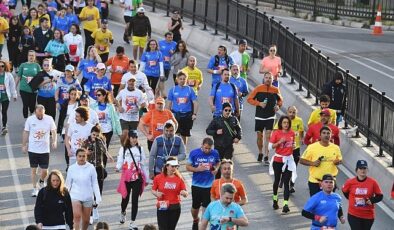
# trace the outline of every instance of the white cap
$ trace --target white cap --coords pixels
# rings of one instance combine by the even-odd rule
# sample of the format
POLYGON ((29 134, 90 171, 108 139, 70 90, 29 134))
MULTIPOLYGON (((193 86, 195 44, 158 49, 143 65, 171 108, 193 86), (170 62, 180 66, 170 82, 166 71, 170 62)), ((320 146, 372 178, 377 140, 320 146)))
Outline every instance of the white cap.
POLYGON ((167 165, 175 166, 179 166, 179 163, 177 159, 173 160, 171 160, 166 162, 167 165))
POLYGON ((69 71, 73 72, 75 68, 74 67, 74 66, 69 64, 69 66, 68 64, 65 68, 65 71, 69 71))
POLYGON ((145 13, 145 9, 142 7, 141 7, 137 9, 137 13, 145 13))
POLYGON ((98 69, 106 69, 106 67, 104 63, 98 63, 96 67, 98 69))

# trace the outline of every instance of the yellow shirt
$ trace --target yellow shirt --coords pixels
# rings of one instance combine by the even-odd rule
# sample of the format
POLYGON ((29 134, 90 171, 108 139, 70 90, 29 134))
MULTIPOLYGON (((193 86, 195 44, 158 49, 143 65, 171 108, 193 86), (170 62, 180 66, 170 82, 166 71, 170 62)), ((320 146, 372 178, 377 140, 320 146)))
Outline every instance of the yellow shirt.
POLYGON ((34 30, 39 27, 39 18, 31 21, 29 19, 25 21, 25 24, 24 25, 29 27, 31 30, 33 34, 33 32, 34 30))
POLYGON ((337 166, 332 162, 337 159, 342 161, 342 157, 340 149, 336 144, 330 143, 329 146, 325 147, 320 144, 320 142, 316 142, 308 146, 301 157, 301 158, 312 162, 318 160, 322 156, 324 157, 321 163, 318 167, 312 166, 309 167, 309 176, 308 181, 314 183, 318 183, 322 179, 323 175, 328 174, 335 176, 338 174, 338 170, 337 166))
POLYGON ((95 41, 95 45, 98 51, 98 54, 109 53, 109 48, 111 44, 110 41, 113 40, 112 32, 110 30, 106 29, 106 32, 103 32, 102 29, 97 29, 99 30, 94 31, 91 36, 93 37, 95 41))
MULTIPOLYGON (((296 149, 300 148, 301 142, 300 136, 300 132, 303 132, 304 130, 304 124, 302 118, 301 118, 297 116, 291 121, 292 125, 291 129, 295 132, 295 149, 296 149)), ((274 129, 275 130, 279 129, 278 128, 278 123, 276 123, 274 129)))
POLYGON ((0 44, 4 44, 5 42, 5 33, 1 32, 2 31, 7 30, 9 29, 9 25, 7 20, 5 18, 1 17, 0 18, 0 44))
POLYGON ((100 18, 99 10, 96 7, 90 8, 87 6, 83 8, 79 16, 81 18, 87 18, 87 20, 85 20, 82 22, 83 26, 83 29, 93 32, 99 28, 99 26, 97 22, 100 18))
MULTIPOLYGON (((308 126, 315 124, 320 122, 320 112, 322 111, 321 108, 317 108, 312 112, 308 121, 308 126)), ((336 123, 337 116, 336 115, 336 111, 332 109, 329 109, 331 115, 330 116, 330 123, 335 125, 336 123)))
POLYGON ((196 94, 197 96, 198 92, 198 86, 202 84, 203 82, 203 76, 201 70, 196 67, 194 67, 194 70, 191 69, 187 66, 181 70, 183 72, 187 74, 188 75, 187 84, 191 87, 192 87, 196 94))

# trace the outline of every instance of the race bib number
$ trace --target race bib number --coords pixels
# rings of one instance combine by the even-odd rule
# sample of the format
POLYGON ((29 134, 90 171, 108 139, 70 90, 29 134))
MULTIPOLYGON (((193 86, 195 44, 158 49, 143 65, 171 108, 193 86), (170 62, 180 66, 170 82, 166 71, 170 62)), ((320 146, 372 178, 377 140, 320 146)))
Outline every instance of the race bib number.
POLYGON ((0 84, 0 92, 3 93, 4 93, 6 89, 5 86, 6 85, 0 84))
POLYGON ((87 67, 87 72, 89 73, 94 72, 94 67, 87 67))
POLYGON ((159 201, 157 202, 157 206, 158 210, 168 210, 169 205, 169 201, 167 200, 163 200, 165 201, 159 201))
POLYGON ((188 85, 192 87, 194 87, 196 83, 196 81, 194 80, 188 80, 188 85))
POLYGON ((30 76, 26 76, 26 82, 29 83, 30 83, 30 81, 34 78, 30 76))
POLYGON ((170 57, 168 56, 164 56, 164 61, 169 62, 170 61, 170 57))
POLYGON ((222 105, 224 103, 230 103, 231 101, 232 100, 228 97, 222 97, 222 102, 221 100, 222 105))
POLYGON ((180 97, 178 98, 177 99, 177 103, 179 104, 183 104, 187 103, 188 99, 189 98, 184 97, 180 97))
POLYGON ((66 100, 67 99, 69 99, 69 93, 65 92, 63 93, 62 94, 62 98, 66 100))
POLYGON ((156 128, 157 126, 156 130, 162 132, 164 127, 164 124, 160 123, 157 123, 157 124, 156 128))
POLYGON ((157 62, 155 61, 149 61, 149 66, 156 66, 157 62))
POLYGON ((116 66, 115 71, 118 72, 123 72, 123 67, 121 66, 116 66))
POLYGON ((361 207, 366 205, 365 200, 364 198, 357 198, 356 196, 355 201, 355 206, 357 207, 361 207))

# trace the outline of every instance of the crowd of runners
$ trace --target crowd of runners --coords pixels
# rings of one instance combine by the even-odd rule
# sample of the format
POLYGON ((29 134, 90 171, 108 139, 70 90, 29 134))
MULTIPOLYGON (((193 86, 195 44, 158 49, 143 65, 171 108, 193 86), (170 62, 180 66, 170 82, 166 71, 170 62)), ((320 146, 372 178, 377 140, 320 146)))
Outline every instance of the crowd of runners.
POLYGON ((311 229, 336 229, 338 221, 343 224, 347 221, 353 230, 370 229, 374 221, 374 205, 382 200, 383 194, 375 180, 368 176, 368 162, 360 158, 355 167, 356 177, 347 180, 344 185, 337 185, 338 164, 342 164, 339 129, 346 106, 346 89, 342 73, 336 73, 333 81, 326 84, 319 99, 320 107, 312 112, 307 124, 299 117, 295 106, 286 107, 287 114, 280 117, 278 112, 286 99, 281 96, 279 81, 283 71, 276 45, 272 45, 260 65, 261 84, 251 90, 247 83, 250 62, 246 39, 238 40, 238 50, 228 54, 226 46, 219 46, 216 54, 210 58, 206 73, 202 72, 197 59, 187 48, 187 44, 182 39, 183 22, 178 11, 174 11, 168 23, 168 31, 162 40, 152 39, 151 22, 145 13, 142 0, 122 0, 116 2, 105 0, 49 0, 34 3, 22 1, 22 6, 17 7, 18 0, 0 0, 0 95, 2 124, 1 135, 8 135, 8 109, 12 100, 21 97, 23 105, 22 112, 25 123, 22 138, 22 152, 28 155, 31 170, 32 196, 37 198, 34 210, 35 224, 26 229, 85 229, 96 221, 96 229, 108 229, 108 224, 101 222, 99 212, 105 180, 108 175, 107 162, 114 162, 119 176, 117 191, 120 195, 119 224, 129 223, 125 228, 138 230, 137 219, 139 200, 146 187, 151 183, 151 193, 156 197, 157 222, 143 228, 152 229, 171 230, 176 228, 181 213, 182 197, 192 196, 191 229, 236 229, 240 226, 248 226, 249 222, 242 207, 248 204, 247 189, 242 181, 234 177, 234 146, 242 140, 244 131, 239 120, 254 122, 257 139, 257 161, 269 167, 269 174, 275 176, 272 188, 272 206, 274 210, 281 208, 284 215, 290 212, 289 201, 295 190, 298 163, 309 168, 308 184, 310 197, 300 214, 312 221, 311 229), (208 104, 213 118, 206 126, 206 137, 188 151, 187 147, 194 121, 199 117, 199 102, 198 95, 202 87, 210 89, 208 104), (110 4, 119 4, 123 10, 125 26, 123 36, 124 46, 118 46, 115 53, 110 53, 115 37, 109 28, 108 17, 110 4), (64 169, 48 171, 52 150, 64 147, 64 169), (187 171, 192 173, 192 183, 188 185, 178 169, 181 161, 185 161, 187 171), (113 138, 119 138, 121 145, 116 158, 107 151, 113 138), (349 203, 347 217, 342 209, 340 197, 335 191, 339 186, 349 203), (244 106, 255 106, 254 119, 242 113, 244 106), (125 52, 131 42, 133 57, 128 57, 125 52), (279 188, 283 188, 283 202, 279 202, 279 188), (174 86, 166 89, 166 81, 174 81, 174 86), (141 139, 147 139, 147 150, 141 144, 141 139), (131 214, 125 214, 131 198, 131 214), (8 49, 8 56, 1 56, 2 49, 8 49), (301 145, 307 145, 305 151, 301 153, 301 145), (209 78, 213 84, 202 84, 209 78))

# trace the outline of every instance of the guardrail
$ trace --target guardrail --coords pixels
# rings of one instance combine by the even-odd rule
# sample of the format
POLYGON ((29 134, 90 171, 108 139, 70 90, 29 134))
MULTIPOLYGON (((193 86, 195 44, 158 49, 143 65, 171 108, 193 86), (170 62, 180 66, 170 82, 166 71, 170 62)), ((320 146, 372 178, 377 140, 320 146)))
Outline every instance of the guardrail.
POLYGON ((320 50, 316 50, 313 45, 306 42, 304 38, 300 38, 286 27, 272 17, 267 16, 265 12, 260 12, 256 9, 252 9, 247 5, 238 4, 240 1, 226 0, 145 0, 144 3, 152 6, 153 12, 158 7, 167 11, 167 15, 174 9, 181 11, 182 15, 192 19, 192 26, 197 20, 204 25, 202 29, 213 28, 216 34, 220 31, 225 34, 226 40, 229 36, 239 39, 247 39, 255 54, 266 49, 272 44, 277 44, 279 57, 282 57, 284 70, 291 75, 290 83, 294 84, 296 79, 299 91, 306 90, 306 97, 315 96, 316 106, 324 84, 332 80, 336 72, 342 72, 345 77, 345 83, 347 87, 348 106, 344 116, 346 125, 358 126, 358 131, 367 137, 366 146, 370 146, 372 141, 379 146, 378 156, 382 156, 385 150, 392 158, 392 163, 394 167, 394 101, 386 97, 384 92, 380 92, 364 82, 357 76, 352 75, 349 70, 345 70, 327 56, 323 55, 320 50))
POLYGON ((294 12, 301 10, 314 12, 313 13, 314 18, 319 15, 329 15, 336 19, 337 19, 341 16, 351 17, 364 18, 370 19, 371 23, 375 20, 376 12, 378 4, 382 4, 382 20, 394 20, 394 0, 255 0, 256 7, 259 2, 264 2, 268 3, 273 4, 275 9, 276 9, 280 6, 288 7, 290 9, 294 12))

